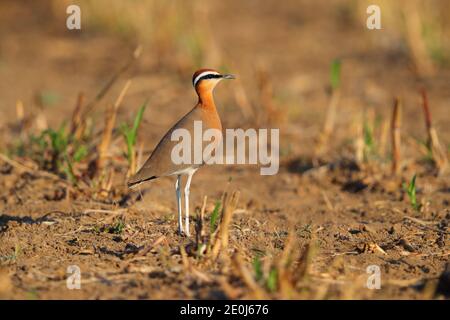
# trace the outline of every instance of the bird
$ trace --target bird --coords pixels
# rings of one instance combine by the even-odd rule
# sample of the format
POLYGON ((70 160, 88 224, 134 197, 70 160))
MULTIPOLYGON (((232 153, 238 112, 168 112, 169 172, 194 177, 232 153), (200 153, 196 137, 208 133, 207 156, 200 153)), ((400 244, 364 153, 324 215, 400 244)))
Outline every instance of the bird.
MULTIPOLYGON (((216 129, 221 132, 222 128, 221 121, 214 100, 213 93, 214 89, 219 82, 224 79, 235 79, 235 76, 231 74, 222 74, 216 70, 203 68, 195 72, 192 77, 192 84, 198 97, 198 102, 190 111, 171 127, 159 142, 149 157, 138 171, 127 180, 128 187, 133 188, 147 181, 166 176, 176 176, 175 190, 178 213, 178 234, 190 237, 189 222, 189 204, 190 186, 193 175, 201 166, 205 164, 205 158, 201 164, 176 164, 171 158, 172 150, 177 143, 171 139, 172 133, 178 129, 186 129, 192 134, 194 130, 194 122, 201 121, 203 129, 216 129), (185 174, 187 178, 184 189, 185 207, 185 223, 183 229, 181 189, 182 177, 185 174)), ((192 143, 196 139, 191 139, 192 143)), ((221 136, 217 139, 221 140, 221 136)), ((221 141, 214 141, 217 143, 221 141)))

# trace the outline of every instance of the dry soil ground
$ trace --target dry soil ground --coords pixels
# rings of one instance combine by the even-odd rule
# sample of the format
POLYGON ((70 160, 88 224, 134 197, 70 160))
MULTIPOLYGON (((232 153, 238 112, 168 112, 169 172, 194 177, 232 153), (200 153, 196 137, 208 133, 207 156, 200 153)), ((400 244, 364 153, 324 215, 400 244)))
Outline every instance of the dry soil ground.
MULTIPOLYGON (((211 10, 212 32, 234 66, 253 104, 259 108, 255 70, 262 64, 270 78, 275 103, 285 118, 273 127, 281 127, 281 170, 276 176, 261 176, 257 166, 212 166, 201 169, 194 177, 191 192, 192 207, 199 209, 204 196, 208 196, 207 218, 224 191, 240 190, 240 198, 230 229, 230 255, 239 247, 245 266, 254 274, 253 260, 259 255, 265 272, 282 252, 290 231, 295 234, 294 248, 313 247, 307 280, 303 280, 300 298, 372 298, 403 299, 448 297, 449 291, 436 292, 437 284, 449 258, 450 182, 448 174, 439 176, 419 152, 416 140, 426 138, 417 88, 423 85, 427 87, 435 125, 446 151, 450 142, 449 84, 450 74, 444 68, 422 83, 415 79, 406 50, 390 34, 368 35, 366 29, 353 25, 340 25, 335 7, 310 3, 256 6, 253 2, 228 1, 214 4, 211 10), (404 168, 398 177, 390 177, 390 157, 356 165, 352 154, 353 124, 360 109, 371 108, 384 119, 390 119, 393 95, 403 97, 404 168), (342 91, 335 131, 328 152, 312 165, 314 145, 321 130, 329 99, 326 89, 330 62, 337 57, 342 57, 342 91), (402 186, 417 173, 417 196, 422 206, 420 212, 412 208, 402 186), (366 286, 368 265, 380 266, 381 290, 369 290, 366 286)), ((173 178, 155 180, 142 189, 144 198, 119 204, 121 195, 95 199, 91 194, 79 192, 71 196, 65 182, 0 161, 0 297, 5 298, 70 299, 247 298, 254 294, 228 262, 207 263, 188 257, 196 272, 185 265, 178 249, 191 241, 176 234, 176 210, 173 178), (81 270, 81 290, 68 290, 66 285, 68 265, 77 265, 81 270), (139 248, 149 246, 157 240, 157 244, 146 254, 139 254, 139 248)), ((38 92, 57 92, 57 100, 42 111, 51 127, 70 117, 78 92, 83 91, 89 100, 115 71, 127 60, 135 45, 102 34, 76 35, 57 32, 29 16, 21 26, 6 18, 2 24, 0 51, 0 126, 4 148, 20 135, 14 127, 16 101, 21 98, 27 111, 36 107, 35 97, 38 92)), ((148 154, 169 125, 195 105, 195 97, 190 84, 190 71, 179 73, 149 47, 145 47, 142 56, 129 73, 134 80, 118 115, 124 121, 148 97, 149 102, 139 140, 148 154)), ((217 87, 216 98, 224 127, 249 127, 234 99, 234 82, 228 82, 217 87)), ((122 159, 116 166, 116 184, 123 187, 127 163, 122 159)), ((105 100, 113 102, 124 83, 121 79, 105 100)), ((103 125, 100 111, 94 120, 100 129, 103 125)), ((270 297, 286 297, 268 290, 270 297)))

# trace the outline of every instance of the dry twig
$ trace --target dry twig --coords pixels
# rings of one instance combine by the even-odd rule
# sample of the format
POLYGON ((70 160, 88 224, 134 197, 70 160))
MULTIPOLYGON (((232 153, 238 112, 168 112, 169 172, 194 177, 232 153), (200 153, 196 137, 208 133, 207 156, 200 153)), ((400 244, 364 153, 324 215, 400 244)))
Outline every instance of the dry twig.
POLYGON ((391 130, 392 152, 392 174, 397 175, 401 168, 400 162, 401 160, 401 104, 399 98, 395 98, 393 110, 391 125, 391 130))

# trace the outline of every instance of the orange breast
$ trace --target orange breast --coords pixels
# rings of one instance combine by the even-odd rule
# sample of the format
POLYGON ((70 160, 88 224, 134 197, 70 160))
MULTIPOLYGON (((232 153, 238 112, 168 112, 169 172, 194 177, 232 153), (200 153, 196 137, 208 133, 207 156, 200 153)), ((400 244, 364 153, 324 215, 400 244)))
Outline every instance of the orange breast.
POLYGON ((217 111, 215 107, 210 107, 200 106, 202 113, 201 115, 202 119, 205 129, 208 128, 222 130, 222 126, 220 118, 217 111))

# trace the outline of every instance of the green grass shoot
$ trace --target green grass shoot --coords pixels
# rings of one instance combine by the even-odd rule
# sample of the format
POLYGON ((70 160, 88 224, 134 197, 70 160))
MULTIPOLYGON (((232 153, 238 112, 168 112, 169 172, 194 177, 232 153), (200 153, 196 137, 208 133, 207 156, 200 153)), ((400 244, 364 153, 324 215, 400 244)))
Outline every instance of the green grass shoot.
POLYGON ((113 226, 109 228, 109 233, 118 234, 122 234, 124 230, 126 225, 125 224, 123 220, 118 220, 113 226))
POLYGON ((212 234, 217 228, 218 223, 219 211, 221 206, 221 202, 219 201, 217 201, 214 208, 212 214, 211 212, 210 226, 210 230, 212 234))
POLYGON ((410 203, 414 210, 418 210, 420 209, 420 205, 418 204, 416 194, 416 173, 412 178, 408 186, 407 187, 405 183, 404 185, 404 189, 406 192, 410 201, 410 203))
POLYGON ((330 83, 333 90, 337 90, 340 86, 341 70, 341 61, 340 59, 336 59, 332 62, 330 70, 330 83))
POLYGON ((147 102, 145 102, 139 109, 137 113, 132 126, 127 125, 129 124, 124 123, 120 126, 120 130, 125 140, 127 147, 127 158, 130 166, 132 165, 134 154, 135 146, 137 138, 137 133, 140 125, 142 121, 144 112, 147 106, 147 102))
POLYGON ((269 291, 274 292, 277 290, 278 277, 278 273, 276 268, 273 267, 270 271, 268 276, 266 280, 266 286, 269 291))
POLYGON ((373 131, 369 124, 365 120, 363 126, 364 146, 364 159, 367 161, 370 155, 374 152, 375 148, 375 145, 373 131))
POLYGON ((93 231, 98 234, 101 233, 120 234, 122 234, 125 229, 126 225, 124 221, 120 219, 113 224, 111 225, 106 225, 99 227, 100 226, 95 226, 93 227, 93 231))
POLYGON ((55 156, 59 156, 65 153, 66 152, 69 141, 69 137, 65 132, 65 124, 61 125, 59 129, 55 130, 50 128, 44 131, 42 134, 43 137, 48 137, 50 141, 50 146, 55 156))
POLYGON ((64 157, 65 161, 67 165, 65 169, 64 170, 70 181, 75 185, 77 184, 77 179, 73 169, 73 165, 67 153, 66 153, 64 157))
POLYGON ((262 281, 264 277, 261 260, 259 255, 258 255, 253 259, 253 263, 252 263, 256 281, 260 282, 261 281, 262 281))
POLYGON ((78 179, 74 173, 74 164, 79 162, 86 158, 88 154, 88 148, 85 141, 75 139, 73 135, 67 130, 64 123, 56 129, 52 128, 45 129, 38 134, 30 134, 27 139, 21 139, 18 144, 14 145, 9 151, 9 153, 29 157, 37 163, 41 169, 60 174, 64 174, 74 185, 78 179))
POLYGON ((56 104, 60 99, 60 95, 57 93, 53 91, 43 91, 38 94, 39 103, 43 106, 51 106, 56 104))

